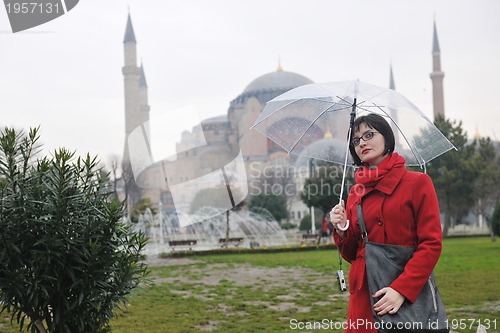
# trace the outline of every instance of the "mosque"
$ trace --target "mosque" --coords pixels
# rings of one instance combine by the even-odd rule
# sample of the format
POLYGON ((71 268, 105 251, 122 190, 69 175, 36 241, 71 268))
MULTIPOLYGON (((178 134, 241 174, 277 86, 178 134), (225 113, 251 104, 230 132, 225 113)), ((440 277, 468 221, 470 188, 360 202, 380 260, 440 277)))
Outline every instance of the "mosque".
MULTIPOLYGON (((297 158, 289 154, 259 132, 250 129, 269 100, 291 89, 314 82, 304 75, 284 70, 279 64, 275 71, 259 76, 251 82, 231 101, 226 114, 203 120, 200 125, 184 131, 180 140, 176 145, 177 159, 170 161, 154 161, 152 157, 149 136, 150 107, 148 103, 148 89, 143 65, 137 66, 136 38, 129 13, 124 39, 124 65, 122 69, 124 80, 125 108, 125 139, 122 163, 122 197, 127 197, 129 213, 136 202, 142 198, 149 198, 153 204, 167 214, 182 210, 189 211, 187 203, 192 202, 194 194, 213 180, 225 186, 230 194, 228 209, 233 207, 250 195, 255 193, 255 188, 251 184, 259 172, 270 166, 283 166, 296 165, 297 158), (194 144, 204 137, 204 145, 194 144)), ((439 46, 435 23, 432 56, 434 69, 430 75, 433 86, 433 96, 434 116, 444 113, 443 80, 444 74, 441 70, 439 46)), ((289 221, 297 224, 309 211, 296 194, 288 200, 289 221)), ((329 132, 318 129, 318 138, 328 137, 329 132)), ((389 88, 395 89, 394 80, 391 67, 389 88)), ((294 176, 292 180, 298 188, 303 178, 294 176)))

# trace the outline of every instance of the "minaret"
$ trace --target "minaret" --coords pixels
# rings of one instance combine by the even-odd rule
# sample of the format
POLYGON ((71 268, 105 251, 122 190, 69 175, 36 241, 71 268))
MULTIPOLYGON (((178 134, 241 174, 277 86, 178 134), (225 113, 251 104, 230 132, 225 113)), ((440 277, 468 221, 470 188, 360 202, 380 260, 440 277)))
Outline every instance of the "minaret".
POLYGON ((392 65, 392 61, 390 64, 390 73, 389 84, 389 88, 393 90, 397 90, 395 88, 395 83, 394 79, 392 65))
POLYGON ((148 88, 145 76, 143 63, 141 62, 139 82, 139 89, 140 111, 140 121, 146 128, 146 130, 149 134, 149 115, 150 107, 148 104, 148 88))
POLYGON ((122 67, 122 71, 124 78, 125 111, 125 144, 124 159, 125 161, 125 156, 128 156, 127 141, 130 134, 136 127, 140 125, 140 98, 139 93, 140 69, 137 65, 136 41, 130 15, 129 13, 127 22, 124 40, 124 66, 122 67))
POLYGON ((128 200, 128 211, 130 213, 140 195, 133 173, 130 158, 128 143, 129 136, 134 129, 141 125, 141 120, 140 91, 139 87, 140 79, 140 69, 137 65, 137 61, 136 40, 129 12, 124 39, 124 64, 122 71, 124 78, 125 114, 125 135, 124 150, 122 162, 122 168, 123 178, 125 182, 125 190, 128 200))
POLYGON ((441 71, 441 67, 440 50, 437 33, 436 24, 434 20, 433 45, 432 53, 433 67, 433 71, 430 76, 432 82, 433 90, 433 101, 434 119, 439 115, 445 116, 444 105, 444 99, 443 84, 444 72, 441 71))
MULTIPOLYGON (((400 143, 399 134, 400 132, 395 125, 398 121, 398 112, 395 111, 391 109, 389 109, 389 113, 391 120, 392 118, 391 126, 393 130, 395 138, 395 143, 398 144, 400 143)), ((395 88, 395 83, 392 66, 392 62, 391 60, 390 65, 389 89, 393 90, 397 90, 395 88)))

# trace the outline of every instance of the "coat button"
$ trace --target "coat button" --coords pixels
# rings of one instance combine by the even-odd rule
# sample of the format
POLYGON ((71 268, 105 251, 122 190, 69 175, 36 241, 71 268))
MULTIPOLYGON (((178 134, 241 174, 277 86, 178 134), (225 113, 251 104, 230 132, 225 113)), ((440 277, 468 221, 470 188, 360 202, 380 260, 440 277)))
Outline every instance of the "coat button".
POLYGON ((384 225, 383 224, 383 220, 380 218, 377 219, 377 224, 380 226, 384 225))
POLYGON ((380 192, 380 196, 384 197, 382 196, 386 195, 382 192, 380 192))

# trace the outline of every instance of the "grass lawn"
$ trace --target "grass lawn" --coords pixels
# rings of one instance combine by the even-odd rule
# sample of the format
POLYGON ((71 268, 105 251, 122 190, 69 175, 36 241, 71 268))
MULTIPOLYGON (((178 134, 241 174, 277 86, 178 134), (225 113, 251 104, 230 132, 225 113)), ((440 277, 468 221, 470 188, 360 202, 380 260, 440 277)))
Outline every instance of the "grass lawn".
MULTIPOLYGON (((135 293, 126 311, 119 313, 118 318, 112 321, 113 332, 127 333, 224 332, 234 333, 243 332, 338 332, 342 331, 326 329, 346 318, 348 293, 339 293, 335 273, 338 268, 337 252, 333 250, 318 250, 314 251, 248 254, 234 254, 201 256, 182 259, 159 259, 159 266, 152 267, 151 284, 135 293), (317 329, 307 328, 300 325, 313 325, 316 321, 317 329)), ((452 330, 459 332, 475 332, 479 321, 490 324, 489 332, 500 332, 500 242, 492 243, 490 238, 455 238, 445 240, 443 253, 435 271, 437 283, 447 310, 452 330)), ((0 318, 0 332, 9 333, 19 332, 17 328, 10 326, 8 316, 3 314, 0 318)), ((346 274, 349 266, 344 262, 346 274)))

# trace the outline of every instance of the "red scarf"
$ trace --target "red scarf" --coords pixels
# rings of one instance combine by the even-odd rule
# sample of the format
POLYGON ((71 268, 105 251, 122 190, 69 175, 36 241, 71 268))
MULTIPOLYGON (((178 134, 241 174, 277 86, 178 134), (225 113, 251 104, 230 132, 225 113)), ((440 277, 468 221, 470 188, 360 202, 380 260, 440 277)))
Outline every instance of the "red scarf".
POLYGON ((366 163, 361 168, 356 171, 355 176, 356 184, 354 189, 354 193, 358 194, 358 198, 361 199, 365 195, 373 190, 375 187, 391 170, 401 168, 405 168, 405 159, 397 153, 393 152, 386 157, 377 167, 371 167, 366 163))

